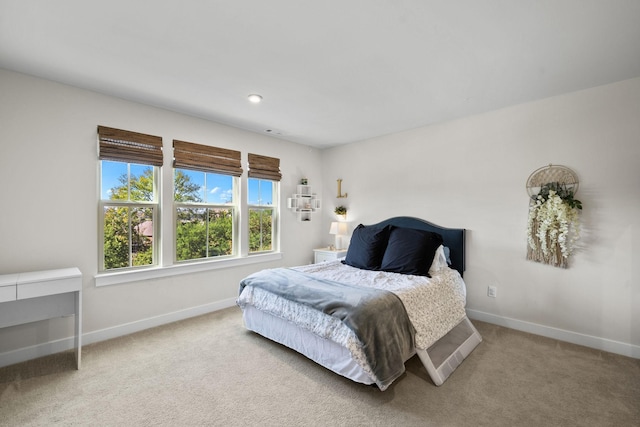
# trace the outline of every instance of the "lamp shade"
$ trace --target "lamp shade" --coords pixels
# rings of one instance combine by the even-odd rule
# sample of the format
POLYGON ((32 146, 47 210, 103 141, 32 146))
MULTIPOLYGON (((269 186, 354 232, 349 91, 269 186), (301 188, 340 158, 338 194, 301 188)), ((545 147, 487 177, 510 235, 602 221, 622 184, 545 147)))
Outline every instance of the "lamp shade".
POLYGON ((332 222, 330 228, 329 234, 336 235, 346 235, 347 233, 347 223, 343 222, 332 222))
POLYGON ((342 249, 343 245, 342 244, 342 236, 347 234, 348 230, 348 224, 345 222, 332 222, 331 224, 329 233, 335 236, 335 249, 342 249))

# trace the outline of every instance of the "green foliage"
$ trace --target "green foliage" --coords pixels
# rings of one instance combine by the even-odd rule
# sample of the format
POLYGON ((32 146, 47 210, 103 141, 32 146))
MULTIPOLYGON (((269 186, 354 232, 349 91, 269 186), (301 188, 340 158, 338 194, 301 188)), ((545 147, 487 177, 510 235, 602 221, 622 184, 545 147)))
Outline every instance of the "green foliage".
POLYGON ((121 268, 129 266, 129 249, 128 226, 128 208, 112 207, 106 207, 104 215, 104 257, 105 269, 121 268))
POLYGON ((227 209, 222 209, 218 210, 214 209, 209 209, 208 257, 219 256, 232 254, 233 248, 233 214, 231 210, 227 209))
POLYGON ((205 258, 207 253, 206 236, 206 224, 202 214, 198 214, 194 209, 178 209, 178 219, 176 227, 176 259, 179 261, 202 258, 205 258))
POLYGON ((177 202, 194 202, 198 203, 203 201, 199 194, 199 188, 198 184, 192 182, 189 176, 185 174, 182 170, 179 169, 175 171, 174 182, 174 200, 177 202))
POLYGON ((273 209, 249 209, 249 252, 267 251, 272 249, 272 235, 273 213, 273 209))
MULTIPOLYGON (((153 237, 144 235, 144 229, 149 226, 153 229, 153 208, 142 207, 112 206, 106 206, 104 214, 104 266, 105 270, 135 266, 148 265, 153 264, 153 237)), ((154 201, 154 172, 152 167, 147 167, 140 176, 123 174, 118 179, 120 185, 111 189, 110 199, 116 201, 154 201)))
POLYGON ((177 213, 176 236, 176 260, 181 261, 233 254, 233 211, 229 209, 191 208, 178 208, 177 213))
MULTIPOLYGON (((233 254, 233 211, 229 209, 215 209, 204 207, 187 208, 183 207, 176 210, 176 260, 181 261, 233 254)), ((199 193, 199 185, 191 181, 189 176, 185 174, 180 170, 176 170, 174 178, 174 201, 184 203, 201 203, 202 199, 199 193)))
MULTIPOLYGON (((233 209, 221 209, 202 206, 178 207, 175 212, 176 224, 176 260, 182 261, 229 255, 233 253, 233 209)), ((120 206, 105 206, 104 221, 104 259, 105 269, 111 269, 153 264, 153 237, 143 235, 144 224, 153 220, 153 208, 120 206)), ((149 167, 139 176, 124 174, 118 178, 119 185, 111 189, 111 201, 154 201, 153 187, 154 179, 153 168, 149 167)), ((273 209, 250 209, 249 218, 250 252, 272 250, 273 209)), ((191 181, 190 177, 177 169, 174 178, 174 201, 181 203, 202 203, 199 185, 191 181)))
POLYGON ((143 223, 152 221, 153 215, 153 208, 136 208, 113 206, 106 206, 104 220, 104 257, 105 269, 121 268, 131 266, 148 265, 153 263, 153 252, 152 237, 143 235, 143 223))
POLYGON ((337 215, 346 215, 347 211, 347 208, 344 206, 339 206, 335 208, 334 213, 337 215))
POLYGON ((153 183, 154 179, 153 168, 149 167, 144 170, 142 175, 138 177, 132 174, 129 178, 127 174, 122 174, 118 179, 120 185, 111 189, 111 200, 151 201, 153 200, 153 183))
POLYGON ((570 208, 582 209, 582 204, 580 200, 574 199, 574 190, 567 188, 567 186, 558 182, 551 182, 542 186, 538 194, 532 197, 534 200, 538 199, 544 203, 549 197, 549 192, 552 191, 559 196, 562 200, 568 204, 570 208))
POLYGON ((146 249, 137 251, 132 254, 132 262, 134 266, 150 265, 153 264, 153 254, 152 247, 148 246, 146 249))

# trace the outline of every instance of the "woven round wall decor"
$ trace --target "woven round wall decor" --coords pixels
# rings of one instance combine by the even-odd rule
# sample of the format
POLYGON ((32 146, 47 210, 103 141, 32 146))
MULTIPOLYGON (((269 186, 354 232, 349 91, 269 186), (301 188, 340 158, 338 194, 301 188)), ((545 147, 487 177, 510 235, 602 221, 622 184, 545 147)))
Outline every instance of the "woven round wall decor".
POLYGON ((539 193, 541 187, 546 184, 553 182, 557 182, 572 190, 574 195, 578 193, 579 181, 576 173, 566 166, 549 164, 534 171, 527 180, 526 186, 529 197, 533 197, 539 193))

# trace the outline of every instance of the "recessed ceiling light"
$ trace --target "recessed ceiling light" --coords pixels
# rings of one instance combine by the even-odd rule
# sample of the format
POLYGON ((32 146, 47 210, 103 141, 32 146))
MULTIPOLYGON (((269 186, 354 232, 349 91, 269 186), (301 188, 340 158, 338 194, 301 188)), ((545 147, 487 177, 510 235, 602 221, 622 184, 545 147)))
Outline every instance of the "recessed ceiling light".
POLYGON ((260 103, 262 100, 262 96, 258 94, 249 94, 248 97, 249 101, 253 103, 260 103))

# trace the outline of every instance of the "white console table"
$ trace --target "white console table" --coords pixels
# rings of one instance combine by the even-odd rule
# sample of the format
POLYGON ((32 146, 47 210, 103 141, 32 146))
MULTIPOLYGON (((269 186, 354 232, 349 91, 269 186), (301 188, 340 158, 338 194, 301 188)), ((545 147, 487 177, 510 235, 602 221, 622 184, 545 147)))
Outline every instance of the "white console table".
POLYGON ((61 269, 0 275, 0 328, 59 317, 75 315, 75 342, 77 369, 81 367, 82 307, 82 276, 80 270, 74 267, 61 269))

